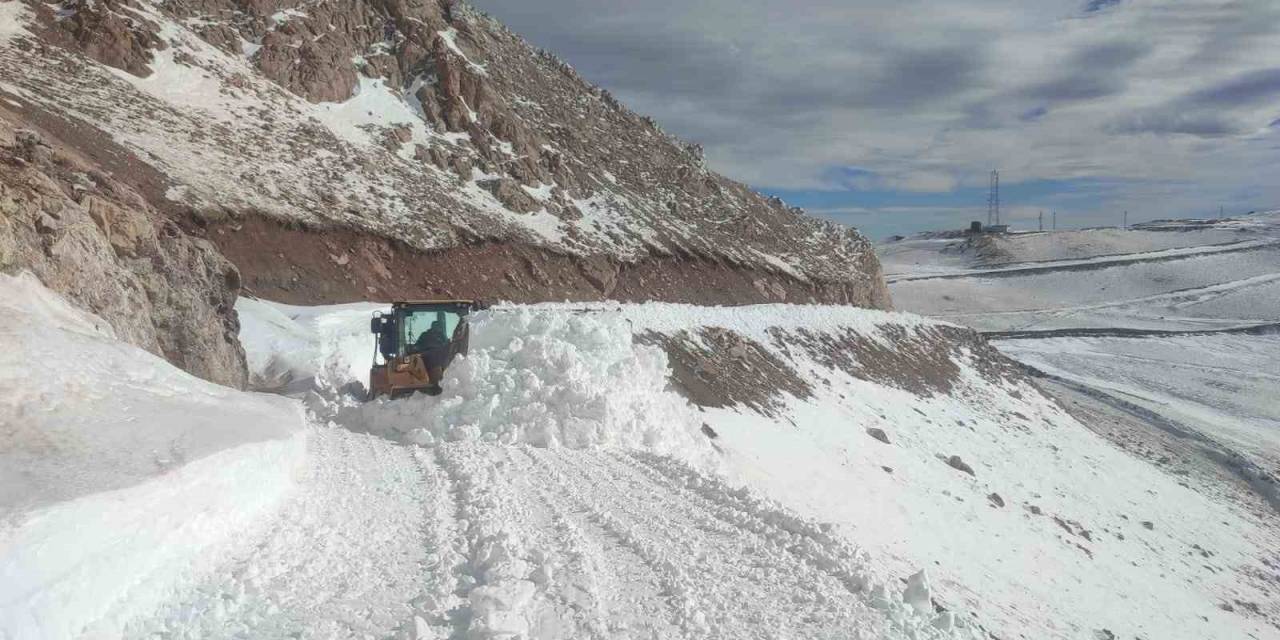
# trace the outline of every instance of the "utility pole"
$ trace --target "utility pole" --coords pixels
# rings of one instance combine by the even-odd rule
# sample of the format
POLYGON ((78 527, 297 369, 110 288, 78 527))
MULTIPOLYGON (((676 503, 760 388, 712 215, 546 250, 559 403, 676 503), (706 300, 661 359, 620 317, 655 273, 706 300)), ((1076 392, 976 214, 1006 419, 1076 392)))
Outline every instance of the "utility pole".
POLYGON ((1043 212, 1042 209, 1039 213, 1039 231, 1043 232, 1043 212))
POLYGON ((1220 204, 1219 219, 1223 219, 1224 217, 1223 208, 1220 204))
POLYGON ((1051 215, 1052 217, 1052 225, 1051 229, 1056 231, 1056 210, 1054 210, 1051 215))
POLYGON ((1124 211, 1123 220, 1123 228, 1127 230, 1128 226, 1127 220, 1128 214, 1127 210, 1124 211))
POLYGON ((988 226, 992 225, 994 219, 994 224, 1000 224, 999 197, 999 175, 997 170, 992 170, 990 177, 990 190, 988 204, 988 226))

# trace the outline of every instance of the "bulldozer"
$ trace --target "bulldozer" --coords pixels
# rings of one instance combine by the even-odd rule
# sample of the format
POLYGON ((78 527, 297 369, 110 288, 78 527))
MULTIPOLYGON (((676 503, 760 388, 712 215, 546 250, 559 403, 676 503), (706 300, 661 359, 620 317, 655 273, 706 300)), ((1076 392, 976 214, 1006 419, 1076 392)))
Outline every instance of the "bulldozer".
POLYGON ((442 391, 441 383, 445 371, 457 356, 466 354, 469 342, 469 314, 485 307, 475 300, 394 301, 390 311, 375 311, 369 327, 376 337, 373 364, 370 371, 367 400, 385 396, 395 399, 418 393, 438 396, 442 391))

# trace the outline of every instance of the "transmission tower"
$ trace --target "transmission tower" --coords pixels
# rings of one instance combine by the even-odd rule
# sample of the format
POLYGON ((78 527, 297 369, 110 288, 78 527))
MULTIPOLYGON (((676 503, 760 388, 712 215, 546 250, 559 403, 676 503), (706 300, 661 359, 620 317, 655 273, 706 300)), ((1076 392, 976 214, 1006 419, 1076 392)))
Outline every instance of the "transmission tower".
POLYGON ((996 224, 1000 224, 999 178, 998 170, 992 170, 990 177, 990 191, 988 203, 988 225, 996 224))

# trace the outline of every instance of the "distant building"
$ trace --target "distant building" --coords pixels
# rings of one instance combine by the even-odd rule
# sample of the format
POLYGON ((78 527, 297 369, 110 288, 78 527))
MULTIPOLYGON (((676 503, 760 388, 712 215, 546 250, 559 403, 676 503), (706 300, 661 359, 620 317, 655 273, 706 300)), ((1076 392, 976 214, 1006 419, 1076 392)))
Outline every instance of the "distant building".
POLYGON ((1009 229, 1009 225, 997 224, 992 224, 984 226, 980 221, 971 221, 968 232, 972 234, 982 233, 1003 234, 1008 233, 1009 229))

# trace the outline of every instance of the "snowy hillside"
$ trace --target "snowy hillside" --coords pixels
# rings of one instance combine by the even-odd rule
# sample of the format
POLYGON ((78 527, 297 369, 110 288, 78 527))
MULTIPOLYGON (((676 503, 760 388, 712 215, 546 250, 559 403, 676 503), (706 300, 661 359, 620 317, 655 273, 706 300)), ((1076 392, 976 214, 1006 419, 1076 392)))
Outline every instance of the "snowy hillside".
POLYGON ((1280 211, 1236 219, 1188 224, 1162 223, 1159 231, 1107 229, 950 238, 908 238, 879 248, 896 307, 989 331, 1039 331, 1082 328, 1127 328, 1143 330, 1199 330, 1267 323, 1280 317, 1280 211))
MULTIPOLYGON (((1274 399, 1280 357, 1280 211, 1223 220, 1162 221, 1131 230, 1112 229, 943 239, 922 237, 891 243, 881 248, 897 306, 986 330, 999 350, 1022 363, 1086 427, 1170 479, 1240 514, 1270 537, 1280 530, 1280 405, 1274 399)), ((1251 540, 1269 555, 1264 574, 1275 580, 1274 543, 1251 540)), ((1238 603, 1223 606, 1238 611, 1238 603)))
MULTIPOLYGON (((548 305, 498 307, 476 316, 471 355, 449 369, 442 397, 356 402, 372 353, 367 304, 306 308, 242 300, 242 335, 257 384, 292 394, 302 403, 224 391, 217 410, 194 410, 219 446, 185 449, 173 403, 199 403, 190 378, 101 334, 74 350, 92 359, 110 347, 139 360, 115 363, 120 370, 152 372, 131 382, 127 416, 96 411, 64 423, 69 438, 100 434, 79 450, 95 459, 177 450, 187 452, 98 494, 68 491, 36 504, 6 507, 0 539, 0 628, 14 637, 152 636, 198 637, 332 635, 591 637, 1061 637, 1262 638, 1273 632, 1277 611, 1269 572, 1279 540, 1239 503, 1203 493, 1110 446, 1030 385, 1018 370, 967 331, 911 315, 815 306, 548 305), (274 423, 257 444, 238 435, 253 411, 274 423), (65 560, 36 551, 76 540, 65 560), (245 482, 260 490, 228 513, 245 482)), ((51 397, 89 397, 114 374, 92 369, 83 377, 60 379, 42 397, 15 379, 5 423, 43 412, 51 397)), ((15 327, 45 326, 76 314, 28 279, 9 279, 15 327)), ((7 371, 33 354, 38 344, 18 341, 7 371)))
POLYGON ((255 4, 141 0, 47 4, 25 0, 0 1, 0 99, 25 120, 59 134, 139 188, 153 205, 208 237, 241 268, 250 287, 285 297, 302 286, 324 291, 360 276, 337 297, 366 296, 365 286, 384 286, 404 248, 423 261, 428 252, 465 248, 471 268, 446 282, 405 281, 403 287, 468 286, 472 296, 536 299, 556 292, 552 299, 633 296, 621 265, 660 262, 647 291, 685 300, 698 297, 687 291, 657 287, 671 260, 751 273, 732 280, 738 297, 781 300, 789 294, 873 306, 888 305, 872 248, 856 231, 806 216, 705 169, 699 147, 680 142, 580 79, 572 69, 462 4, 438 0, 408 5, 365 0, 255 4), (261 264, 252 258, 294 231, 305 237, 261 264), (335 231, 379 240, 372 255, 349 252, 357 240, 346 236, 332 248, 335 231), (571 260, 561 273, 546 265, 548 253, 571 260), (321 273, 331 257, 345 273, 321 273))

